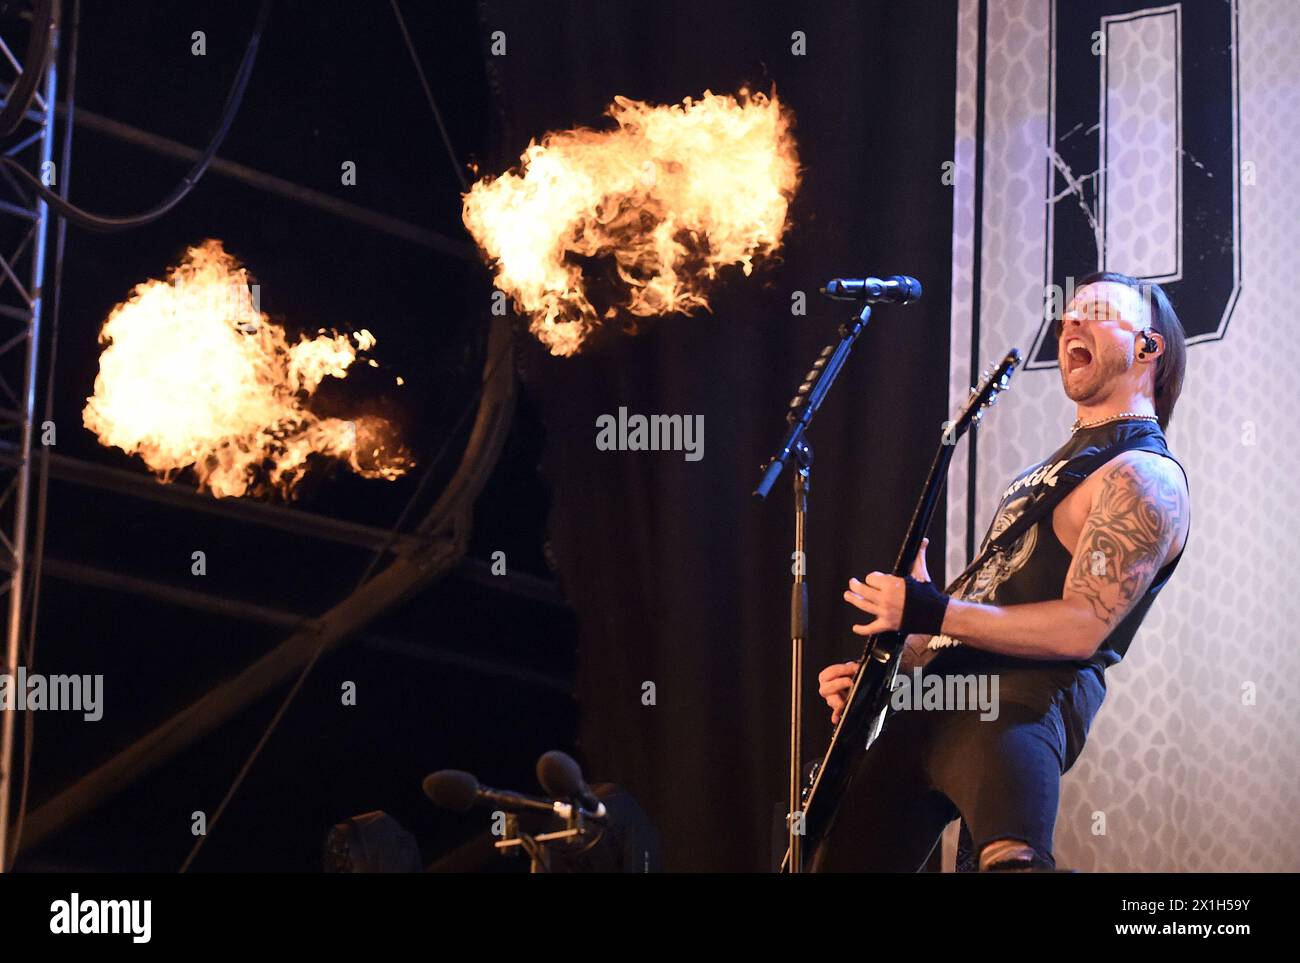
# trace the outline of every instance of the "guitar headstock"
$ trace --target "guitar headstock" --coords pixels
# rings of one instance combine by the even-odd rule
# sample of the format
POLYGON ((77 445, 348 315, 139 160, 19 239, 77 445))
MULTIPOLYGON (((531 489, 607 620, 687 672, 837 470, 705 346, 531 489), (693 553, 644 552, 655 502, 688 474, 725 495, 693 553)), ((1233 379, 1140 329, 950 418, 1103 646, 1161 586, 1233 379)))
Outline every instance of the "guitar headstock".
POLYGON ((986 369, 978 384, 972 388, 967 400, 960 411, 954 416, 948 433, 954 443, 971 426, 979 423, 984 411, 995 403, 999 395, 1009 388, 1012 375, 1021 361, 1019 349, 1011 348, 999 363, 986 369))

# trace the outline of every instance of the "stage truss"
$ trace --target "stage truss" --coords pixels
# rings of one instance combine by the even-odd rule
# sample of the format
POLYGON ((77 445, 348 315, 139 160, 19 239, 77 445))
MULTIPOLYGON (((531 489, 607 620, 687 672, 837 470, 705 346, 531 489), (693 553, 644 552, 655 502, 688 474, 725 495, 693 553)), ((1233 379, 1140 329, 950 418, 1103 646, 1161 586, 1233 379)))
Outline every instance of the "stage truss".
MULTIPOLYGON (((0 467, 0 590, 7 600, 3 674, 15 674, 27 615, 25 610, 32 486, 31 462, 34 442, 40 444, 34 422, 42 305, 46 263, 48 211, 46 203, 20 184, 6 169, 0 166, 0 442, 11 455, 0 467)), ((56 13, 53 27, 48 33, 43 70, 29 109, 23 114, 3 153, 24 163, 49 186, 57 181, 53 152, 57 79, 58 26, 56 13)), ((0 711, 0 872, 5 867, 10 820, 9 806, 13 779, 16 711, 0 711)), ((20 63, 5 38, 0 35, 0 51, 17 77, 28 66, 20 63)))

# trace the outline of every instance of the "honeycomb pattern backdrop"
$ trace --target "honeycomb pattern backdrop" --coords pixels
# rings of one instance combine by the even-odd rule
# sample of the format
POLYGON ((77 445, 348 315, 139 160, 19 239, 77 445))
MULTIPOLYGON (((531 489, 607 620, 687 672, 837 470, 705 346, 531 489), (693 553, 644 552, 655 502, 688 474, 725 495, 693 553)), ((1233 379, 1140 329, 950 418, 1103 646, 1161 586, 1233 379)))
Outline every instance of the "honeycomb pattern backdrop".
MULTIPOLYGON (((1293 119, 1300 86, 1300 5, 1284 0, 1239 0, 1237 31, 1241 181, 1241 293, 1224 338, 1191 346, 1185 390, 1169 431, 1170 445, 1188 471, 1193 502, 1192 536, 1179 570, 1158 599, 1124 661, 1107 673, 1108 694, 1081 758, 1064 781, 1055 842, 1058 865, 1090 871, 1300 871, 1300 468, 1300 429, 1293 417, 1297 392, 1293 279, 1300 275, 1299 129, 1293 119)), ((985 44, 984 181, 977 355, 985 365, 1015 343, 1027 352, 1037 332, 1043 297, 1048 173, 1051 0, 989 0, 985 44)), ((981 535, 1006 480, 1062 443, 1074 415, 1055 370, 1023 370, 979 431, 976 467, 976 535, 981 535)), ((961 403, 971 382, 974 291, 975 155, 978 2, 964 0, 960 11, 955 152, 951 403, 961 403)), ((959 571, 966 559, 968 460, 959 452, 949 484, 947 571, 959 571)), ((1136 223, 1120 195, 1112 192, 1105 231, 1121 248, 1168 213, 1136 223)), ((1169 58, 1169 43, 1128 44, 1123 54, 1130 77, 1160 73, 1141 58, 1169 58)), ((1159 238, 1130 248, 1139 259, 1159 238)), ((1182 209, 1183 224, 1197 212, 1182 209)))

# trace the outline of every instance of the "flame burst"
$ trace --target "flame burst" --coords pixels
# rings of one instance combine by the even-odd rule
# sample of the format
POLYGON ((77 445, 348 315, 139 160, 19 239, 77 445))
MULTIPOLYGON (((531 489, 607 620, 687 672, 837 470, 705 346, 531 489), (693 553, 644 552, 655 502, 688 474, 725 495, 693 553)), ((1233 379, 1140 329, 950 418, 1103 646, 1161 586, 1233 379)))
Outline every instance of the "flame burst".
POLYGON ((572 356, 601 320, 591 301, 581 258, 612 258, 620 304, 605 309, 604 318, 615 317, 619 308, 639 318, 709 308, 705 290, 723 265, 738 265, 749 276, 755 259, 778 250, 799 176, 792 114, 776 98, 742 89, 737 97, 706 92, 699 101, 688 97, 681 105, 657 106, 617 96, 607 112, 618 125, 613 131, 578 129, 550 133, 525 149, 519 171, 481 180, 464 196, 463 222, 496 267, 496 283, 531 320, 530 329, 555 355, 572 356))
POLYGON ((217 497, 240 496, 269 488, 291 497, 312 453, 342 460, 361 476, 392 479, 404 473, 411 463, 399 444, 389 451, 391 429, 382 418, 367 416, 353 420, 317 417, 304 406, 325 377, 344 378, 359 350, 371 348, 376 340, 364 329, 352 337, 326 333, 289 344, 283 328, 269 321, 254 302, 247 271, 214 239, 192 248, 166 278, 136 285, 129 299, 113 308, 100 334, 103 350, 93 392, 83 411, 83 422, 103 443, 138 455, 165 481, 192 467, 201 487, 217 497))

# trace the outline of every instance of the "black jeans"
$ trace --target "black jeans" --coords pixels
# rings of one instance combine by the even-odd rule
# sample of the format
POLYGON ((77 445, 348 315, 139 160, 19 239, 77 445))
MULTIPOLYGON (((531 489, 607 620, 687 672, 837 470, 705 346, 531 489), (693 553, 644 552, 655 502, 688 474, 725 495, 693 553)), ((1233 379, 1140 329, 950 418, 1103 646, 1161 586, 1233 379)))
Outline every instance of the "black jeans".
POLYGON ((835 823, 813 857, 810 869, 819 872, 916 872, 926 862, 947 824, 960 815, 968 827, 977 854, 985 844, 1002 838, 1024 841, 1050 862, 1061 775, 1071 767, 1082 748, 1087 730, 1104 693, 1099 670, 1040 669, 1003 673, 997 719, 981 720, 979 710, 900 710, 892 712, 878 741, 872 746, 844 797, 835 823))

